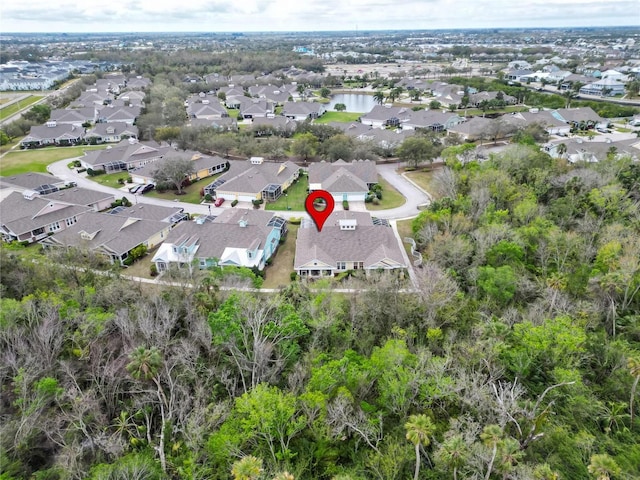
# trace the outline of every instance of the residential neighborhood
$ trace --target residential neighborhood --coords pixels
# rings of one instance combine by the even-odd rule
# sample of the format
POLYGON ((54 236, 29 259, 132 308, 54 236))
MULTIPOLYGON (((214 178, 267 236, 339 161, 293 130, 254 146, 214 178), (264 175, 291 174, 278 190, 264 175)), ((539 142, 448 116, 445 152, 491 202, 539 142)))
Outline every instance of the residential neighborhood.
POLYGON ((640 36, 635 5, 625 0, 598 2, 436 0, 427 2, 222 2, 94 4, 72 0, 53 6, 4 0, 0 78, 0 476, 1 480, 132 479, 164 480, 565 479, 626 480, 640 478, 640 36))

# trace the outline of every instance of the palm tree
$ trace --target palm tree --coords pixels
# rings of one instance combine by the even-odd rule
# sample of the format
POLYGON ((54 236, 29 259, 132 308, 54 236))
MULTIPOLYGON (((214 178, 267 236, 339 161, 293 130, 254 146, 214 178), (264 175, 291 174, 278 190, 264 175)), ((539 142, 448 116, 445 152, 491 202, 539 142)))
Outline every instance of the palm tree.
POLYGON ((587 470, 598 480, 610 480, 611 475, 618 475, 621 470, 613 458, 606 454, 595 454, 591 456, 590 463, 587 470))
POLYGON ((640 359, 636 358, 629 358, 627 365, 629 369, 630 373, 634 379, 631 391, 630 402, 630 429, 633 430, 634 416, 633 406, 637 387, 640 380, 640 359))
POLYGON ((162 357, 160 352, 155 346, 148 349, 144 346, 140 346, 133 351, 129 356, 130 362, 126 367, 127 371, 136 379, 151 380, 155 378, 162 364, 162 357))
POLYGON ((566 153, 567 149, 567 147, 565 143, 560 143, 557 148, 557 151, 561 158, 564 158, 564 154, 566 153))
POLYGON ((430 418, 424 414, 418 415, 411 415, 405 425, 407 439, 415 445, 416 463, 414 476, 414 480, 418 480, 420 467, 420 446, 428 446, 430 443, 430 438, 435 431, 435 426, 430 418))
POLYGON ((502 429, 497 425, 487 425, 483 430, 483 432, 480 436, 482 440, 485 445, 491 448, 492 452, 491 457, 489 462, 485 479, 489 480, 493 469, 493 465, 497 454, 499 444, 501 443, 503 435, 502 429))
POLYGON ((151 380, 154 382, 157 388, 156 392, 160 408, 161 420, 161 424, 159 436, 159 444, 156 449, 160 457, 161 468, 165 473, 167 469, 165 450, 165 434, 167 423, 170 420, 171 412, 167 410, 169 404, 166 397, 158 376, 163 363, 161 352, 155 346, 148 349, 143 346, 139 346, 129 356, 130 362, 126 367, 127 371, 136 379, 141 379, 146 381, 151 380))
POLYGON ((385 96, 383 92, 379 90, 374 93, 373 97, 376 102, 381 105, 384 102, 385 96))
POLYGON ((446 440, 441 446, 438 452, 438 457, 446 464, 449 469, 453 469, 453 480, 457 480, 457 469, 464 465, 468 451, 467 445, 459 434, 446 440))
POLYGON ((262 459, 252 456, 247 456, 233 463, 231 473, 233 476, 234 480, 256 480, 263 471, 262 464, 262 459))

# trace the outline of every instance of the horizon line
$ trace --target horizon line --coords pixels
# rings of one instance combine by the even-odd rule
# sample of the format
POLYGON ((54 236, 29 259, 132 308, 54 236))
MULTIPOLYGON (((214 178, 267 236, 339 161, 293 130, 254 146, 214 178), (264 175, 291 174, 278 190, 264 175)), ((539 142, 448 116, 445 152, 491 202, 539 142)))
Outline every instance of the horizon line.
POLYGON ((293 33, 302 34, 325 33, 350 33, 359 34, 367 32, 417 32, 483 30, 551 30, 574 29, 614 29, 637 28, 637 25, 625 25, 607 26, 603 25, 577 26, 544 26, 510 27, 497 26, 489 27, 456 27, 420 28, 416 29, 408 28, 379 28, 364 29, 360 28, 354 29, 328 30, 235 30, 223 31, 201 30, 179 30, 173 31, 169 30, 147 31, 143 30, 133 31, 20 31, 0 33, 0 38, 12 35, 43 34, 48 35, 94 35, 109 34, 113 35, 132 34, 214 34, 218 35, 259 34, 282 34, 293 33))

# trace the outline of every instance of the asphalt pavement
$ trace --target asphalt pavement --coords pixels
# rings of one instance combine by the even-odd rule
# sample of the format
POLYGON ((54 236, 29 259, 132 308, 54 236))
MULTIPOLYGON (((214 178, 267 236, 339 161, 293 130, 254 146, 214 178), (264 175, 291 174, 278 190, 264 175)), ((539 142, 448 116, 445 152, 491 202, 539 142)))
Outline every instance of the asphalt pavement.
MULTIPOLYGON (((138 203, 165 206, 177 206, 183 208, 185 212, 195 214, 209 214, 209 204, 197 204, 154 198, 142 195, 136 195, 129 193, 127 188, 118 189, 102 185, 89 179, 85 173, 77 173, 75 169, 69 169, 67 165, 77 158, 69 158, 50 164, 46 169, 54 176, 68 182, 74 182, 80 187, 113 194, 118 198, 126 197, 133 205, 138 203)), ((414 217, 419 213, 418 206, 429 203, 430 199, 427 193, 422 190, 397 172, 398 164, 384 164, 377 166, 380 175, 399 191, 406 199, 405 204, 396 208, 371 212, 377 217, 391 220, 404 219, 414 217)), ((301 217, 310 218, 306 212, 294 211, 278 211, 279 215, 285 218, 301 217)), ((216 207, 211 205, 211 215, 219 215, 226 207, 216 207)), ((248 203, 244 204, 240 203, 237 207, 253 208, 252 204, 248 203)))

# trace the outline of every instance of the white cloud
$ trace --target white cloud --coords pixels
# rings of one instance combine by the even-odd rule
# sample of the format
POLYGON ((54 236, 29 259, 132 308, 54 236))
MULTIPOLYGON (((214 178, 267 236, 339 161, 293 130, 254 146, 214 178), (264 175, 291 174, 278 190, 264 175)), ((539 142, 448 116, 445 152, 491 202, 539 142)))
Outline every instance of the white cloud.
POLYGON ((524 0, 517 2, 510 0, 479 1, 475 0, 242 0, 234 2, 229 0, 191 0, 187 1, 167 0, 111 0, 104 4, 75 0, 64 0, 53 8, 50 1, 38 0, 5 0, 0 8, 0 30, 5 32, 44 31, 90 32, 101 31, 295 31, 330 30, 480 28, 588 26, 613 26, 636 25, 640 23, 637 0, 524 0))

